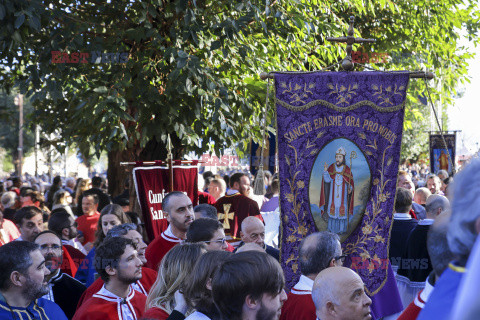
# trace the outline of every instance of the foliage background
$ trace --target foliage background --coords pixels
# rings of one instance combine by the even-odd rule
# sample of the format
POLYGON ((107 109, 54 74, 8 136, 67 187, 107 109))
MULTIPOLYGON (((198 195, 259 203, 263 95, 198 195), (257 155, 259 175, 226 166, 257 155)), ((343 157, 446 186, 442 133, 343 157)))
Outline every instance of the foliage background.
MULTIPOLYGON (((449 104, 459 83, 466 81, 467 59, 472 55, 458 45, 461 30, 473 41, 477 42, 479 16, 475 1, 446 0, 394 1, 345 0, 337 1, 304 0, 264 1, 198 0, 85 1, 63 0, 0 0, 0 85, 7 90, 17 87, 30 97, 35 109, 31 117, 47 134, 60 129, 62 138, 70 145, 75 144, 87 158, 107 149, 109 157, 109 176, 112 194, 121 191, 120 183, 125 175, 125 170, 119 167, 119 161, 165 159, 167 134, 171 134, 177 159, 189 151, 200 153, 213 149, 219 152, 226 147, 235 147, 240 155, 246 151, 250 139, 261 140, 261 116, 264 109, 266 85, 258 76, 261 71, 318 70, 342 59, 344 45, 331 44, 325 41, 326 36, 342 36, 347 31, 349 15, 356 16, 356 36, 378 39, 375 44, 355 46, 355 51, 401 53, 422 59, 407 59, 374 66, 391 70, 433 70, 438 78, 431 84, 432 98, 437 101, 442 97, 443 109, 449 104), (52 51, 90 53, 89 63, 52 63, 52 51), (92 53, 128 53, 128 61, 124 63, 109 63, 92 60, 92 53)), ((418 102, 417 96, 425 92, 425 82, 411 81, 407 104, 403 156, 413 158, 425 151, 421 130, 428 121, 428 108, 418 102)), ((273 110, 269 109, 268 119, 273 119, 273 110)))

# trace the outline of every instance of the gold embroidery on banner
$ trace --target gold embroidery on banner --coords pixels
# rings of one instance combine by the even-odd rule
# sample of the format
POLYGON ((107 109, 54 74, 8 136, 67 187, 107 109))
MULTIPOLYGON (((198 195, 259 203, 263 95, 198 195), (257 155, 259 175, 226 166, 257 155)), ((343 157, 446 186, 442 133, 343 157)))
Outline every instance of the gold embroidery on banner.
POLYGON ((229 220, 234 218, 234 212, 229 213, 231 206, 231 204, 223 204, 224 213, 220 213, 219 216, 219 220, 223 218, 223 227, 225 230, 230 229, 230 225, 229 220))
MULTIPOLYGON (((368 241, 373 241, 376 243, 385 243, 385 239, 379 234, 380 228, 378 224, 374 227, 375 221, 382 212, 381 204, 387 200, 391 196, 390 193, 385 191, 385 187, 390 181, 390 179, 385 180, 384 175, 385 168, 390 164, 385 165, 385 157, 386 151, 392 146, 390 145, 383 151, 382 166, 380 173, 380 179, 376 178, 373 182, 373 187, 376 188, 376 196, 373 198, 371 212, 366 209, 363 223, 362 232, 357 237, 356 241, 347 244, 343 252, 347 255, 359 255, 362 259, 362 264, 368 262, 367 270, 371 273, 382 264, 377 255, 371 257, 366 247, 368 241)), ((384 222, 388 223, 389 219, 387 217, 384 222)))
POLYGON ((343 85, 341 85, 339 89, 338 84, 334 85, 329 83, 327 86, 332 91, 328 94, 330 95, 334 94, 335 95, 337 100, 336 105, 342 105, 348 106, 350 103, 351 98, 355 95, 357 95, 356 91, 359 87, 357 83, 354 83, 352 87, 351 83, 348 87, 348 88, 343 85))
POLYGON ((292 83, 286 84, 286 82, 280 82, 280 87, 285 90, 282 91, 282 94, 290 94, 290 99, 293 99, 289 102, 291 103, 295 103, 299 102, 304 103, 306 102, 301 99, 308 98, 309 94, 313 95, 313 93, 310 89, 316 88, 315 87, 315 83, 309 83, 307 88, 307 83, 305 83, 303 87, 300 84, 296 83, 293 89, 292 87, 292 83))
POLYGON ((302 106, 294 106, 276 98, 275 97, 275 102, 285 108, 292 111, 303 111, 317 105, 322 105, 335 111, 340 112, 347 112, 358 108, 364 106, 369 106, 373 109, 379 112, 392 112, 397 111, 403 108, 405 104, 405 100, 402 104, 396 106, 388 107, 382 107, 377 105, 373 102, 366 100, 360 101, 354 104, 347 107, 340 107, 327 101, 323 100, 315 100, 308 103, 302 106))
POLYGON ((393 105, 393 102, 390 100, 396 95, 402 96, 405 94, 399 91, 405 90, 405 86, 401 86, 397 88, 397 87, 396 83, 393 89, 391 85, 387 87, 383 88, 383 84, 382 86, 381 84, 379 88, 376 84, 372 84, 372 89, 376 92, 372 95, 382 101, 378 104, 383 105, 381 104, 389 105, 387 104, 393 105))

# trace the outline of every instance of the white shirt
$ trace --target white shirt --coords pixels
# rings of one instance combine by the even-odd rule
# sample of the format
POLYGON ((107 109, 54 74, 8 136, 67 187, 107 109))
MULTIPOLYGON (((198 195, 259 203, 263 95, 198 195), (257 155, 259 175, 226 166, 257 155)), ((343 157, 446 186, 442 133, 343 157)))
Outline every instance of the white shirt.
POLYGON ((420 220, 418 223, 418 225, 427 225, 425 226, 432 225, 434 223, 434 219, 423 219, 424 220, 420 220))
POLYGON ((394 219, 397 220, 411 220, 412 218, 409 213, 394 213, 394 219))
POLYGON ((135 291, 130 286, 129 292, 126 298, 122 298, 114 294, 106 289, 104 285, 97 293, 93 295, 93 297, 100 298, 107 301, 116 302, 117 304, 118 319, 129 320, 137 320, 137 315, 133 312, 134 308, 130 301, 135 295, 135 291))
POLYGON ((185 320, 212 320, 209 317, 202 313, 198 311, 195 311, 187 317, 186 316, 185 320))
POLYGON ((291 292, 292 294, 303 295, 311 294, 313 288, 314 282, 314 281, 304 275, 301 275, 296 285, 292 288, 291 292))

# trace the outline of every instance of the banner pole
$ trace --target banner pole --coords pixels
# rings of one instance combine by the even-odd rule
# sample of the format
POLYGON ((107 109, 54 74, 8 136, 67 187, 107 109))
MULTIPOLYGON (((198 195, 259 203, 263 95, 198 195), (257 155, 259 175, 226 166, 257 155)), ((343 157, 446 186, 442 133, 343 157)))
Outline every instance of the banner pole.
POLYGON ((173 174, 173 162, 172 149, 172 145, 171 141, 170 134, 168 134, 167 143, 167 148, 168 152, 167 157, 168 166, 169 174, 169 192, 172 192, 174 187, 173 174))

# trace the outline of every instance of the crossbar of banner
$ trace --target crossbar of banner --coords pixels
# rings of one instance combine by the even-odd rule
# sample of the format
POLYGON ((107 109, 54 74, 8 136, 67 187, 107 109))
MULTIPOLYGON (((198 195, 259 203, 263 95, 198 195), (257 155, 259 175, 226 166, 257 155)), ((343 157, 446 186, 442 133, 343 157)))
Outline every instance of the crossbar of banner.
POLYGON ((169 180, 169 187, 170 191, 173 191, 174 184, 173 181, 173 166, 176 165, 187 164, 191 164, 195 163, 196 164, 204 163, 206 162, 195 160, 173 160, 169 159, 166 161, 159 160, 157 161, 149 161, 127 162, 120 162, 120 165, 123 166, 145 165, 167 165, 168 167, 170 179, 169 180))
MULTIPOLYGON (((165 161, 157 160, 155 161, 149 161, 129 162, 120 162, 121 167, 122 166, 127 166, 140 164, 141 165, 167 165, 169 161, 165 161)), ((186 164, 197 163, 202 164, 200 163, 205 163, 204 161, 192 160, 172 160, 173 164, 186 164)))
MULTIPOLYGON (((432 72, 416 71, 409 71, 409 74, 410 78, 418 78, 430 80, 434 78, 434 74, 432 72)), ((260 79, 263 80, 270 79, 274 79, 274 74, 277 73, 283 73, 281 72, 277 72, 273 71, 275 72, 268 72, 270 73, 265 72, 261 72, 260 75, 260 79)), ((389 71, 385 73, 396 73, 396 71, 389 71)), ((299 72, 302 73, 310 73, 308 72, 299 72)))

